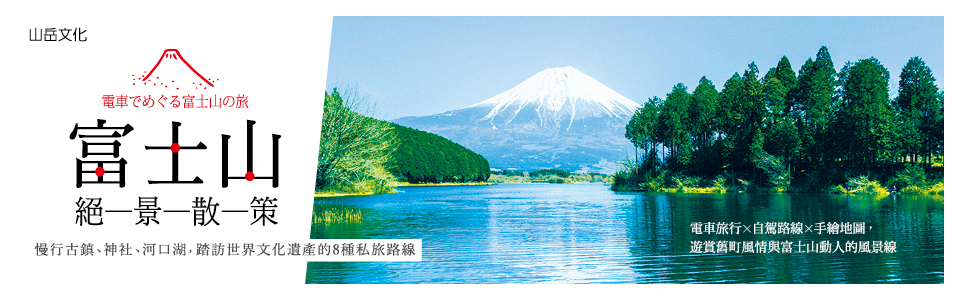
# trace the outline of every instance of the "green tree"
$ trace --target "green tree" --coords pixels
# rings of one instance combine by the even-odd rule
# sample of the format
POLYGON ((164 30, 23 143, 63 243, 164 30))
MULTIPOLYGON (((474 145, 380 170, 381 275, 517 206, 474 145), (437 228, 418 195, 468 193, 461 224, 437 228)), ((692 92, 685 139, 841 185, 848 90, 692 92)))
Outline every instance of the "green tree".
POLYGON ((717 113, 720 98, 719 93, 713 83, 705 77, 701 77, 698 85, 691 96, 691 101, 689 106, 688 115, 690 120, 689 125, 693 148, 691 163, 688 170, 701 176, 705 176, 717 173, 719 168, 722 167, 721 160, 717 159, 716 148, 714 144, 716 139, 714 134, 718 131, 717 120, 717 113))
POLYGON ((704 76, 700 80, 698 85, 691 96, 688 113, 690 124, 690 131, 695 142, 694 146, 698 148, 703 148, 709 145, 715 128, 716 111, 719 99, 719 94, 713 83, 704 76))
POLYGON ((898 141, 902 154, 910 157, 915 162, 921 157, 928 162, 930 157, 941 149, 943 131, 942 124, 943 114, 939 91, 932 72, 919 57, 912 57, 901 71, 897 97, 894 99, 893 106, 897 114, 898 126, 898 141))
POLYGON ((659 111, 662 100, 656 96, 651 98, 641 107, 637 109, 626 127, 625 136, 635 147, 635 165, 639 168, 640 164, 639 153, 640 148, 644 150, 644 157, 647 157, 655 147, 659 111))
POLYGON ((360 114, 357 110, 369 110, 369 106, 355 92, 343 97, 339 90, 335 89, 330 93, 325 93, 324 106, 315 187, 315 191, 334 190, 352 192, 381 192, 391 188, 390 183, 396 180, 384 170, 383 165, 389 158, 394 148, 394 140, 386 123, 360 114))
POLYGON ((840 99, 837 90, 838 83, 835 68, 827 48, 822 46, 816 56, 816 60, 808 59, 800 69, 795 90, 791 93, 794 98, 792 102, 795 108, 795 115, 801 142, 802 170, 816 172, 812 177, 827 176, 823 174, 825 164, 837 156, 837 152, 831 149, 827 143, 829 133, 827 129, 834 116, 836 102, 840 99))
POLYGON ((679 171, 683 167, 690 162, 690 144, 688 107, 690 102, 690 96, 685 85, 678 83, 667 96, 663 104, 659 117, 663 130, 664 137, 663 141, 670 149, 670 154, 669 159, 675 171, 679 171))
POLYGON ((781 159, 766 153, 762 153, 758 156, 757 163, 758 167, 763 170, 767 176, 767 180, 772 186, 771 191, 780 192, 784 192, 789 188, 791 181, 791 176, 789 168, 781 159))
POLYGON ((721 107, 728 108, 722 111, 722 135, 724 139, 721 144, 721 152, 736 173, 755 175, 755 162, 763 151, 763 137, 761 129, 766 113, 766 107, 762 92, 762 86, 757 76, 758 71, 755 63, 751 63, 745 71, 743 77, 736 74, 725 83, 721 96, 721 107))
POLYGON ((717 155, 718 160, 724 161, 727 164, 734 160, 735 139, 740 129, 741 120, 743 119, 738 110, 733 109, 735 108, 742 92, 742 79, 739 73, 734 73, 725 83, 719 95, 719 108, 716 112, 716 124, 718 128, 717 155))
POLYGON ((788 112, 792 110, 794 106, 793 100, 797 85, 797 76, 792 67, 787 57, 783 56, 778 63, 776 67, 770 69, 764 77, 764 82, 768 82, 769 80, 774 78, 778 79, 783 86, 787 91, 786 99, 788 102, 786 106, 788 112))
POLYGON ((873 169, 892 158, 889 151, 891 139, 893 120, 893 112, 890 102, 888 86, 890 77, 889 71, 881 65, 877 58, 872 57, 868 59, 863 59, 854 64, 848 63, 841 72, 842 100, 833 123, 836 140, 833 146, 839 150, 840 158, 844 169, 869 175, 873 169))
POLYGON ((787 100, 787 94, 789 89, 783 85, 779 79, 775 77, 770 77, 763 85, 763 97, 768 108, 768 113, 763 125, 764 137, 764 150, 770 154, 785 161, 785 165, 789 166, 797 161, 799 154, 800 139, 798 131, 793 118, 787 113, 789 104, 787 100))

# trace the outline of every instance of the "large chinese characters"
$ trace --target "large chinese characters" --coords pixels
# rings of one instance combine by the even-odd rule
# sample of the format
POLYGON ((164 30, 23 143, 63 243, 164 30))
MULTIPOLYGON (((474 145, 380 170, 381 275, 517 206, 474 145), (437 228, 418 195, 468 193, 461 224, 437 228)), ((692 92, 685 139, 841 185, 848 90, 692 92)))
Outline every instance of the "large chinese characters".
MULTIPOLYGON (((216 218, 218 212, 227 213, 252 213, 253 221, 250 225, 277 224, 276 218, 277 198, 252 196, 252 200, 239 202, 247 205, 248 209, 221 209, 219 201, 215 201, 214 197, 205 195, 174 199, 174 205, 182 203, 189 205, 189 209, 164 209, 158 196, 138 196, 137 205, 134 209, 106 209, 102 206, 106 200, 100 197, 81 197, 75 202, 76 208, 75 223, 81 226, 86 225, 96 226, 104 224, 104 213, 137 213, 138 219, 132 224, 148 226, 161 224, 160 213, 183 214, 192 214, 194 226, 221 225, 216 218)), ((126 188, 127 161, 121 155, 121 138, 125 137, 135 129, 129 124, 122 126, 107 126, 107 121, 100 119, 95 126, 81 126, 77 123, 70 135, 70 140, 81 139, 81 157, 76 159, 76 179, 75 184, 77 188, 92 184, 115 185, 119 188, 126 188)), ((254 120, 246 120, 246 172, 241 176, 228 176, 230 158, 228 154, 230 135, 221 134, 222 149, 221 184, 222 188, 227 188, 229 180, 241 179, 248 182, 259 179, 269 179, 273 188, 279 187, 279 140, 281 136, 277 134, 271 134, 272 148, 270 174, 258 175, 254 173, 254 120)), ((182 123, 174 121, 171 124, 171 134, 170 143, 153 146, 145 145, 144 150, 170 151, 170 179, 147 179, 147 185, 157 185, 204 184, 203 179, 196 175, 190 180, 181 180, 180 167, 180 159, 181 151, 204 151, 208 147, 201 141, 197 141, 194 147, 181 145, 180 136, 182 123)), ((235 205, 238 201, 227 199, 235 205)))

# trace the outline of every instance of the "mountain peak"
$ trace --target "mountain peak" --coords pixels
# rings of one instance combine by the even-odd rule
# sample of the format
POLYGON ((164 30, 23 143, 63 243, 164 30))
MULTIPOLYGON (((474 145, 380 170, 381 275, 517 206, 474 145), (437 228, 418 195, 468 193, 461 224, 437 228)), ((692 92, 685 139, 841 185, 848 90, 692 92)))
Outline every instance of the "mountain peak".
POLYGON ((570 72, 570 73, 574 72, 578 72, 579 73, 580 71, 571 66, 568 66, 564 67, 559 67, 549 68, 542 71, 540 72, 546 72, 550 71, 557 72, 565 73, 570 72))
POLYGON ((533 109, 541 118, 552 116, 557 120, 562 116, 571 123, 575 118, 603 116, 617 118, 630 117, 639 105, 571 66, 545 69, 539 72, 512 88, 500 94, 465 108, 478 108, 482 107, 490 109, 483 119, 489 120, 492 124, 498 115, 508 123, 513 119, 510 115, 515 116, 525 109, 533 109))

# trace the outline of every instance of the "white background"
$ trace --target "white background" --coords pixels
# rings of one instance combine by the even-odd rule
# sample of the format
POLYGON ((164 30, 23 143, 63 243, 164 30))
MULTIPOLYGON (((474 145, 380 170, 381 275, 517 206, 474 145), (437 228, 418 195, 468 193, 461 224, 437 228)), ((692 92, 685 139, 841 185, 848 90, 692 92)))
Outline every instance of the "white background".
MULTIPOLYGON (((0 4, 0 92, 2 96, 2 175, 3 205, 0 217, 1 298, 40 297, 120 298, 201 297, 376 297, 423 298, 512 296, 592 299, 599 295, 640 297, 658 293, 662 296, 690 298, 795 298, 851 296, 913 297, 918 292, 944 294, 945 286, 809 286, 803 285, 781 286, 569 285, 424 286, 304 285, 307 258, 221 257, 35 257, 35 243, 94 243, 98 249, 106 242, 138 244, 145 243, 243 243, 306 242, 309 235, 312 194, 332 17, 338 15, 945 15, 945 53, 953 53, 955 36, 953 12, 944 1, 872 2, 869 6, 831 1, 791 2, 791 6, 771 6, 770 2, 621 4, 602 1, 533 3, 502 1, 455 4, 444 2, 397 3, 374 1, 348 3, 261 1, 254 3, 199 3, 191 1, 123 2, 20 2, 0 4), (130 75, 149 70, 167 48, 177 48, 202 75, 220 79, 211 93, 249 95, 251 109, 110 109, 102 107, 103 94, 181 94, 130 86, 130 75), (163 209, 188 209, 194 196, 214 196, 223 209, 248 209, 250 195, 278 197, 277 226, 249 226, 250 218, 218 213, 219 227, 193 227, 191 217, 160 213, 161 226, 134 226, 136 214, 105 214, 104 227, 80 227, 74 224, 74 202, 79 197, 102 197, 105 209, 135 209, 137 196, 157 196, 163 209), (74 164, 80 153, 80 141, 67 138, 75 123, 92 127, 100 117, 110 126, 134 125, 135 130, 122 140, 121 155, 128 160, 127 187, 74 186, 74 164), (231 136, 231 175, 241 175, 244 168, 245 122, 255 119, 257 174, 269 174, 270 133, 280 134, 281 187, 272 189, 268 180, 231 181, 228 189, 219 188, 220 133, 231 136), (142 146, 169 144, 170 121, 182 121, 180 136, 183 146, 203 141, 209 149, 181 152, 181 179, 204 178, 203 186, 147 186, 146 179, 169 180, 169 152, 143 150, 142 146), (29 42, 28 28, 85 28, 88 42, 29 42)), ((945 90, 950 90, 952 57, 946 57, 945 90)), ((953 127, 954 105, 947 105, 947 127, 953 127)), ((954 187, 954 171, 947 170, 947 186, 954 187)), ((948 137, 947 152, 952 152, 952 139, 948 137)))

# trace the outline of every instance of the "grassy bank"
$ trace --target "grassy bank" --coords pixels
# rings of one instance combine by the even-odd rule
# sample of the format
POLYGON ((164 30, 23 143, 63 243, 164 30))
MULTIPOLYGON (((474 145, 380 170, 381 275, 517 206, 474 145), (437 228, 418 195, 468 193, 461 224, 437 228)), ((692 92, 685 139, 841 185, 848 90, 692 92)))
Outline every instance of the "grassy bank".
POLYGON ((743 180, 735 180, 721 176, 712 180, 708 180, 698 177, 684 176, 680 175, 674 176, 669 176, 665 173, 657 174, 657 176, 648 176, 630 175, 619 173, 614 176, 614 183, 610 188, 615 191, 635 191, 652 192, 675 193, 716 193, 737 192, 747 191, 751 183, 743 180), (728 184, 728 182, 735 182, 738 184, 728 184))
MULTIPOLYGON (((368 196, 372 195, 383 194, 384 193, 366 192, 350 192, 328 191, 315 192, 314 197, 324 198, 329 197, 336 197, 359 196, 368 196)), ((391 193, 396 191, 392 191, 390 192, 384 192, 387 193, 391 193)))
POLYGON ((338 224, 361 223, 363 219, 363 214, 360 209, 352 208, 347 208, 342 206, 328 205, 321 205, 319 213, 316 208, 313 213, 312 220, 312 224, 325 225, 338 224))
POLYGON ((398 192, 392 187, 427 187, 450 186, 473 186, 494 185, 498 183, 494 182, 460 182, 438 183, 416 183, 400 182, 390 186, 390 190, 382 189, 378 192, 370 191, 352 192, 354 191, 323 191, 315 192, 314 197, 322 198, 333 197, 364 196, 384 194, 398 192))
POLYGON ((898 193, 903 194, 912 194, 919 195, 923 194, 936 195, 944 195, 944 184, 942 181, 935 184, 927 186, 918 186, 910 185, 912 186, 907 186, 898 191, 898 193))
MULTIPOLYGON (((700 178, 680 175, 672 176, 667 180, 667 174, 661 174, 657 176, 648 178, 644 181, 640 182, 626 180, 627 177, 614 177, 619 181, 612 186, 612 190, 619 191, 653 192, 670 193, 711 193, 744 192, 778 193, 795 192, 788 187, 758 187, 748 180, 718 176, 712 180, 706 180, 700 178)), ((846 183, 834 186, 821 192, 840 194, 860 194, 887 195, 895 191, 899 194, 922 195, 944 195, 944 182, 940 181, 933 184, 909 185, 884 185, 875 180, 871 180, 865 176, 858 177, 850 178, 846 183)))
POLYGON ((887 188, 883 186, 877 181, 869 180, 869 178, 865 176, 861 176, 854 178, 850 178, 845 185, 837 185, 830 189, 828 192, 840 194, 866 194, 885 195, 890 193, 887 188))

